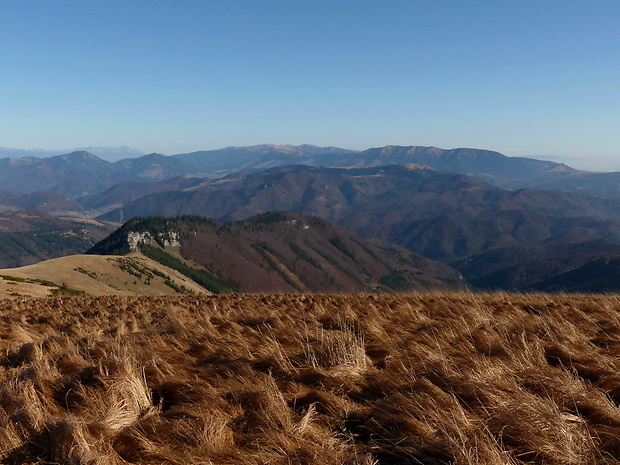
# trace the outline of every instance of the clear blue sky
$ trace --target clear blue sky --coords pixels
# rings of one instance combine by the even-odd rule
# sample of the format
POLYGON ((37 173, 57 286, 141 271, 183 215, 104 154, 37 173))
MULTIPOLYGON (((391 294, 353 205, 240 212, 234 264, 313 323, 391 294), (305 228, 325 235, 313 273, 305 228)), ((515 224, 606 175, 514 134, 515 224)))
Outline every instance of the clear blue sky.
POLYGON ((218 0, 120 1, 0 0, 0 147, 60 149, 82 146, 131 146, 146 152, 176 153, 258 143, 331 145, 359 149, 390 144, 488 148, 510 155, 539 155, 620 157, 620 1, 528 0, 322 1, 218 0))

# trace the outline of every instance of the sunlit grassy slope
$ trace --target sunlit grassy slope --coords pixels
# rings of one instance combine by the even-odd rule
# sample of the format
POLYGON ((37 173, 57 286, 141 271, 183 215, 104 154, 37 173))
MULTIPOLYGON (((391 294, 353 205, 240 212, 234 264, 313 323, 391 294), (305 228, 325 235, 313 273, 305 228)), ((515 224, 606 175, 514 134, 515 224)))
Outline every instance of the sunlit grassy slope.
POLYGON ((195 294, 209 294, 208 291, 176 271, 138 253, 122 256, 73 255, 49 260, 18 268, 0 269, 0 297, 43 297, 65 292, 84 293, 91 295, 156 295, 195 294))
POLYGON ((188 297, 92 297, 0 301, 0 463, 9 464, 247 464, 612 464, 620 462, 620 297, 489 294, 412 294, 404 295, 243 295, 188 297))

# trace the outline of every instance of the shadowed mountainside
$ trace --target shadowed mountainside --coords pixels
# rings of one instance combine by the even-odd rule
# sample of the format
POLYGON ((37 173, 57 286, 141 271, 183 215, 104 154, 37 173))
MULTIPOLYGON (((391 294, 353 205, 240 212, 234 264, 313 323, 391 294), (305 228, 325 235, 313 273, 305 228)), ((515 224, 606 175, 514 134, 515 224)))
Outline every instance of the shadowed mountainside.
POLYGON ((548 292, 565 292, 616 293, 620 293, 620 254, 613 256, 593 257, 584 264, 578 267, 549 276, 544 279, 525 288, 526 291, 536 291, 542 289, 548 292))
POLYGON ((123 181, 115 185, 106 191, 82 197, 77 200, 83 207, 96 212, 100 215, 108 211, 130 203, 140 198, 150 194, 169 191, 182 191, 205 182, 203 178, 187 178, 180 176, 165 180, 148 182, 142 181, 123 181))
POLYGON ((63 195, 53 191, 38 191, 30 194, 20 195, 12 195, 2 198, 0 197, 2 204, 22 210, 28 210, 47 213, 57 214, 68 214, 77 216, 84 211, 84 207, 80 203, 70 199, 63 195))
POLYGON ((5 211, 0 213, 0 268, 15 267, 29 265, 40 261, 63 256, 83 253, 95 243, 101 240, 117 229, 118 225, 104 221, 52 216, 42 212, 30 211, 5 211))
POLYGON ((620 244, 610 242, 603 238, 577 243, 549 243, 528 247, 511 247, 495 249, 450 263, 465 275, 474 286, 485 289, 524 290, 535 290, 549 292, 563 291, 568 292, 617 292, 618 282, 614 283, 614 277, 611 268, 601 268, 589 278, 583 270, 580 274, 581 282, 568 283, 561 280, 558 276, 587 265, 586 270, 596 268, 599 259, 609 259, 620 256, 620 244), (605 285, 594 285, 593 280, 611 272, 605 285))

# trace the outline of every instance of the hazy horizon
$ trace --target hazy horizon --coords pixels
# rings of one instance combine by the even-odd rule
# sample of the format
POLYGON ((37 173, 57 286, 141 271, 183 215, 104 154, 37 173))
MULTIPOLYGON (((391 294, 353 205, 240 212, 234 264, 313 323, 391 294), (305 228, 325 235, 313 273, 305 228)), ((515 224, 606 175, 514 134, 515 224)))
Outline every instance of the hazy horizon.
MULTIPOLYGON (((101 147, 87 146, 62 149, 50 149, 34 148, 28 149, 18 148, 0 147, 0 158, 7 156, 35 156, 44 158, 53 156, 62 155, 81 150, 89 151, 99 157, 112 162, 127 158, 135 158, 149 154, 134 147, 123 146, 115 147, 101 147)), ((575 157, 565 157, 553 155, 532 155, 531 158, 565 164, 573 168, 589 171, 620 171, 620 159, 616 158, 592 157, 581 158, 575 157)), ((260 145, 291 146, 296 144, 267 144, 252 144, 248 146, 233 146, 212 148, 195 151, 219 150, 231 147, 248 147, 260 145)), ((375 147, 366 147, 362 149, 353 149, 349 147, 335 146, 336 148, 352 150, 363 150, 375 147)), ((148 153, 157 153, 169 156, 176 155, 180 153, 164 153, 158 151, 148 153)), ((455 149, 464 147, 438 147, 442 149, 455 149)), ((298 145, 317 145, 307 143, 298 145)), ((477 149, 477 147, 468 147, 477 149)))

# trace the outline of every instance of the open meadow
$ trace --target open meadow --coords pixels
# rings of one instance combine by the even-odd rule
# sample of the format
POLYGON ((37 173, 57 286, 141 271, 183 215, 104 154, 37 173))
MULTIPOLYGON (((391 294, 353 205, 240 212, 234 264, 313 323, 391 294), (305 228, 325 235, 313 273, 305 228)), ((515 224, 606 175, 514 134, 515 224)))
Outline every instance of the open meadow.
POLYGON ((7 464, 382 464, 620 464, 620 296, 428 293, 393 295, 244 295, 173 297, 79 297, 0 300, 0 463, 7 464))

